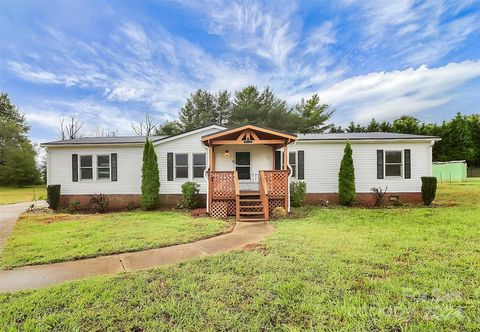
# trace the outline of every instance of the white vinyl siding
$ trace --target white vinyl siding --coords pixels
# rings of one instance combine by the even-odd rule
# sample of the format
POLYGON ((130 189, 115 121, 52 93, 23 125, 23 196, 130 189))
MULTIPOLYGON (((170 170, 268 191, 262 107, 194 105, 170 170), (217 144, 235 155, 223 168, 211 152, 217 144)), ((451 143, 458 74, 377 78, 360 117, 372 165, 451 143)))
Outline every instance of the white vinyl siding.
MULTIPOLYGON (((359 142, 351 141, 355 168, 356 190, 361 193, 369 193, 372 187, 388 187, 388 192, 421 192, 421 176, 431 176, 431 147, 429 142, 359 142), (411 149, 411 179, 400 177, 386 177, 382 179, 377 179, 376 150, 393 151, 402 151, 406 149, 411 149)), ((308 193, 338 193, 338 174, 345 144, 344 142, 310 142, 300 141, 288 149, 295 151, 305 150, 305 179, 308 193)))

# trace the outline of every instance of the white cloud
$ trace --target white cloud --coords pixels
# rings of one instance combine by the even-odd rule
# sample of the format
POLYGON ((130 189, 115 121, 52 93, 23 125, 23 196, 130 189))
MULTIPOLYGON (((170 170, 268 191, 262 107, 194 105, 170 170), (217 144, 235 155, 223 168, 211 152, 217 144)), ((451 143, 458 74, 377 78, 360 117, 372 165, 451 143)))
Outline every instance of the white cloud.
POLYGON ((203 12, 207 19, 207 26, 210 33, 220 35, 233 48, 239 50, 246 50, 270 61, 274 66, 284 66, 293 49, 298 45, 300 36, 299 29, 300 25, 296 16, 296 3, 291 1, 275 1, 264 3, 260 3, 252 1, 237 1, 233 2, 221 1, 201 1, 199 2, 180 2, 184 5, 192 7, 197 11, 203 12))
POLYGON ((402 0, 396 1, 382 0, 380 1, 364 1, 358 2, 344 1, 345 5, 359 7, 359 20, 362 24, 366 39, 362 42, 362 47, 367 50, 372 49, 390 47, 394 50, 395 57, 411 64, 433 63, 446 55, 458 45, 464 41, 470 34, 478 29, 480 25, 479 13, 472 13, 458 17, 454 16, 445 21, 445 16, 453 12, 457 13, 470 5, 468 1, 427 1, 419 3, 413 0, 402 0))
POLYGON ((460 63, 451 63, 445 66, 437 68, 429 68, 425 66, 421 66, 416 69, 410 68, 402 71, 382 72, 376 72, 350 78, 342 81, 326 89, 319 91, 321 98, 336 107, 341 115, 352 120, 363 122, 374 117, 378 119, 390 119, 400 115, 416 113, 428 110, 445 104, 455 99, 456 90, 470 80, 480 77, 480 61, 465 61, 460 63))

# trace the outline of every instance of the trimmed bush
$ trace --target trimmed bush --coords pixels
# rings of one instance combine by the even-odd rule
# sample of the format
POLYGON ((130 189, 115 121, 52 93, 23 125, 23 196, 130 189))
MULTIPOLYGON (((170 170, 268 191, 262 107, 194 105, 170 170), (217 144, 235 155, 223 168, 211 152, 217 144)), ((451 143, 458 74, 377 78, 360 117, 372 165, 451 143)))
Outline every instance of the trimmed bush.
POLYGON ((61 185, 48 185, 47 188, 47 201, 50 209, 57 210, 59 203, 60 197, 61 185))
POLYGON ((154 148, 153 143, 147 138, 144 146, 143 157, 142 176, 142 180, 141 193, 142 191, 141 202, 142 208, 146 210, 151 210, 156 208, 158 204, 159 198, 159 190, 160 186, 159 179, 159 174, 157 158, 154 148))
POLYGON ((435 199, 437 186, 437 178, 435 177, 421 177, 422 185, 421 189, 422 195, 423 204, 429 206, 433 201, 435 199))
POLYGON ((181 187, 183 196, 184 206, 189 209, 192 209, 198 207, 200 200, 199 194, 200 186, 198 183, 191 181, 187 182, 185 182, 181 187))
POLYGON ((270 217, 275 220, 278 219, 285 219, 287 216, 287 212, 284 207, 275 207, 272 211, 270 217))
POLYGON ((66 209, 67 212, 70 213, 74 213, 78 211, 80 206, 80 201, 74 198, 72 199, 70 199, 69 202, 68 207, 66 209))
POLYGON ((101 193, 99 194, 95 194, 90 196, 90 202, 92 210, 93 211, 99 213, 105 213, 108 209, 109 203, 109 199, 107 195, 101 193))
POLYGON ((351 206, 355 203, 355 195, 356 191, 355 186, 355 175, 353 159, 352 154, 352 149, 349 141, 347 141, 344 151, 344 155, 341 162, 339 173, 338 184, 338 189, 339 193, 338 196, 340 205, 351 206))
POLYGON ((299 207, 304 205, 306 193, 306 183, 302 181, 299 181, 295 182, 291 182, 290 187, 290 203, 292 207, 299 207))

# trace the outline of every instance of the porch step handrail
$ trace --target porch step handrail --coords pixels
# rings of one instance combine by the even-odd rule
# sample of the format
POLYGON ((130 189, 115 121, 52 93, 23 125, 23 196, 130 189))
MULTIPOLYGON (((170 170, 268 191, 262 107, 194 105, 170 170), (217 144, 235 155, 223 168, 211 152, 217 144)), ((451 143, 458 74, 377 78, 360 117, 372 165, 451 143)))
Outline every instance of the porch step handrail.
POLYGON ((262 204, 262 206, 264 214, 264 218, 265 220, 269 220, 269 213, 268 192, 268 188, 266 179, 264 171, 260 171, 259 173, 260 177, 259 186, 259 191, 262 204))
POLYGON ((239 220, 240 214, 240 192, 239 185, 238 172, 236 171, 234 171, 234 180, 235 196, 236 214, 236 220, 239 220))

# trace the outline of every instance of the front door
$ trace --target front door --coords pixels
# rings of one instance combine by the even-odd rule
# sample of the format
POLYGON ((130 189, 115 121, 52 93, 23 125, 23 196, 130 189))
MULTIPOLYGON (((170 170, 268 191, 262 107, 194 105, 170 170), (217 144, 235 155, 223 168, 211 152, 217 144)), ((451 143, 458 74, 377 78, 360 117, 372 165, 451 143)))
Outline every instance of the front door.
POLYGON ((249 180, 250 178, 251 165, 250 164, 250 152, 236 152, 236 159, 235 157, 236 165, 236 170, 238 173, 238 178, 241 180, 249 180))

